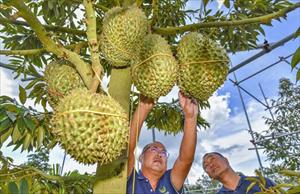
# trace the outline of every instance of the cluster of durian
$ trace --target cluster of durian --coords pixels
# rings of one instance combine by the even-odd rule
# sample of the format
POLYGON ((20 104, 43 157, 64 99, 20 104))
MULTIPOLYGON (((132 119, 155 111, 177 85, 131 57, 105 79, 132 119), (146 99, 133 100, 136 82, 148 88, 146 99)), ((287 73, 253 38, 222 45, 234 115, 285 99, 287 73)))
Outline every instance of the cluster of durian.
MULTIPOLYGON (((176 58, 173 54, 170 47, 164 38, 156 34, 147 34, 148 25, 147 18, 141 9, 135 6, 124 8, 116 7, 107 12, 104 18, 100 43, 101 52, 105 58, 113 67, 122 68, 130 66, 132 70, 132 80, 137 89, 144 95, 156 99, 169 93, 176 83, 185 94, 202 101, 206 101, 224 81, 228 72, 228 64, 229 60, 224 49, 211 40, 195 32, 185 35, 178 45, 176 58)), ((126 113, 118 103, 110 97, 100 94, 90 93, 86 88, 80 76, 72 64, 63 61, 50 63, 45 70, 45 78, 49 95, 49 102, 55 111, 52 121, 52 130, 65 150, 77 161, 87 164, 99 163, 106 164, 118 158, 128 143, 128 121, 126 113)), ((179 122, 177 116, 175 120, 179 122)))
POLYGON ((204 36, 199 33, 194 32, 186 34, 180 41, 177 48, 177 55, 175 59, 170 47, 165 39, 159 35, 155 34, 147 34, 147 19, 144 13, 140 9, 135 6, 125 8, 116 7, 108 11, 103 21, 103 27, 101 37, 101 51, 107 60, 115 67, 126 66, 131 66, 132 72, 132 80, 137 89, 145 96, 156 99, 169 93, 173 86, 177 83, 182 92, 186 95, 201 101, 206 101, 212 95, 215 90, 222 85, 227 76, 229 59, 224 49, 215 42, 204 36))

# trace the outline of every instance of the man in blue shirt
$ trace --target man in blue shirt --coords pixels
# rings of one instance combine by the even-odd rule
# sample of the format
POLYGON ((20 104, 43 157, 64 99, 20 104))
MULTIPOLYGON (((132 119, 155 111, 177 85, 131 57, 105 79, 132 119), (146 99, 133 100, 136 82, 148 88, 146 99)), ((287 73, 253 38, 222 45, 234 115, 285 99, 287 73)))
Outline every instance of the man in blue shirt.
MULTIPOLYGON (((256 184, 247 192, 247 190, 248 186, 252 183, 251 181, 246 179, 248 177, 244 175, 241 175, 235 172, 230 165, 228 159, 221 154, 217 152, 210 152, 212 153, 208 153, 203 156, 203 168, 208 175, 213 179, 217 180, 223 184, 222 188, 216 193, 219 194, 253 194, 261 191, 260 187, 256 184)), ((271 180, 266 178, 266 188, 270 187, 275 185, 271 180)))
POLYGON ((141 163, 141 169, 138 173, 134 169, 134 151, 141 128, 144 121, 154 105, 154 100, 145 97, 141 97, 140 102, 134 114, 130 125, 131 129, 130 133, 128 167, 127 194, 146 194, 150 193, 157 194, 173 194, 182 193, 182 189, 186 176, 187 176, 193 162, 196 145, 197 136, 196 129, 197 118, 199 109, 196 100, 187 97, 180 93, 179 94, 179 101, 185 116, 183 137, 181 143, 179 155, 174 164, 172 169, 167 170, 167 164, 168 154, 164 145, 159 142, 154 142, 149 144, 144 147, 142 153, 139 158, 139 162, 141 163))

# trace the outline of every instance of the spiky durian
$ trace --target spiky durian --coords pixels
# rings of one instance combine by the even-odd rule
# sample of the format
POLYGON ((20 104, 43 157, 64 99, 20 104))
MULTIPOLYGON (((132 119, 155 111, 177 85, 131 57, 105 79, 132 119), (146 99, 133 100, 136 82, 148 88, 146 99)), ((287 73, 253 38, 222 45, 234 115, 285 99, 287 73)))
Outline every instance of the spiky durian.
POLYGON ((141 43, 143 38, 146 34, 147 30, 147 19, 144 13, 136 6, 135 5, 125 8, 115 7, 108 11, 105 16, 103 20, 103 24, 101 38, 100 40, 101 50, 107 60, 114 66, 126 66, 130 64, 132 59, 136 58, 140 49, 141 43))
POLYGON ((153 98, 157 98, 166 95, 172 88, 175 84, 177 77, 178 64, 173 56, 171 49, 166 40, 159 35, 154 34, 150 34, 145 37, 142 47, 140 57, 140 62, 136 63, 132 68, 132 73, 133 81, 138 90, 144 95, 153 98))
POLYGON ((48 97, 49 104, 50 104, 52 108, 55 108, 61 98, 68 94, 72 89, 79 88, 84 88, 85 86, 80 76, 74 68, 72 64, 64 60, 59 60, 61 61, 54 61, 47 65, 44 74, 47 87, 48 97))
POLYGON ((179 79, 178 83, 180 88, 185 95, 192 96, 198 100, 203 101, 207 100, 224 82, 228 73, 229 66, 228 68, 229 59, 226 53, 226 51, 215 42, 199 33, 193 32, 184 36, 180 41, 177 50, 177 54, 179 61, 179 79))
POLYGON ((85 164, 93 164, 95 163, 106 164, 118 158, 126 147, 128 140, 129 127, 127 115, 119 103, 112 98, 102 94, 92 93, 86 89, 75 89, 68 95, 61 100, 51 121, 53 134, 56 135, 63 148, 76 160, 85 164))

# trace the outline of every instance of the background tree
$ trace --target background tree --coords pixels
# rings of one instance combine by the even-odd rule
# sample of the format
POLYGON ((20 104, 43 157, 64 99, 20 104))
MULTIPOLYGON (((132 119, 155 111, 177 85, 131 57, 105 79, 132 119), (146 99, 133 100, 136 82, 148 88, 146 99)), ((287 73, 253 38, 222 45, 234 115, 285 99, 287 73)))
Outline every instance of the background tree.
POLYGON ((25 164, 31 166, 35 167, 40 170, 44 172, 49 172, 51 168, 50 169, 49 160, 49 149, 45 148, 46 147, 42 147, 38 149, 33 153, 27 156, 28 160, 25 164))
MULTIPOLYGON (((235 52, 255 48, 259 35, 264 35, 263 25, 270 25, 273 19, 281 20, 287 13, 300 7, 300 3, 292 3, 285 0, 234 1, 224 0, 225 9, 212 10, 210 4, 212 0, 201 0, 202 5, 200 9, 190 10, 185 9, 187 0, 138 1, 129 0, 119 1, 61 0, 24 1, 20 0, 0 0, 0 11, 1 38, 5 50, 1 50, 0 54, 10 56, 9 64, 1 64, 1 67, 9 69, 16 73, 16 77, 24 78, 25 88, 19 87, 19 96, 21 104, 7 96, 1 96, 0 101, 0 140, 1 146, 11 136, 10 144, 14 149, 31 150, 35 147, 45 146, 51 149, 57 142, 50 130, 49 121, 52 116, 52 111, 47 109, 47 93, 43 71, 50 62, 59 58, 63 58, 73 64, 88 89, 93 92, 101 92, 99 86, 99 77, 105 73, 110 79, 108 91, 111 97, 117 100, 130 116, 130 105, 133 100, 130 96, 134 95, 131 90, 130 65, 123 68, 115 68, 109 65, 102 53, 98 49, 98 38, 102 28, 102 22, 105 12, 115 6, 121 6, 125 7, 134 3, 144 11, 150 23, 148 31, 165 36, 175 51, 181 36, 186 32, 197 31, 220 43, 230 52, 235 52), (43 111, 38 111, 31 107, 23 106, 28 98, 45 107, 43 111), (187 21, 192 18, 195 23, 187 25, 187 21)), ((120 158, 110 164, 98 166, 94 190, 95 194, 105 190, 110 193, 121 193, 125 191, 126 183, 126 151, 120 158)), ((172 115, 179 113, 175 111, 165 111, 169 108, 165 104, 155 109, 155 113, 149 114, 154 117, 148 119, 148 126, 160 128, 168 125, 156 126, 153 122, 159 115, 163 115, 164 119, 180 117, 172 115), (168 113, 161 114, 161 110, 168 113)), ((197 125, 205 127, 207 123, 199 117, 197 125)), ((170 109, 174 110, 174 103, 170 102, 170 109)), ((208 102, 200 102, 206 106, 208 102)))
POLYGON ((199 193, 214 194, 220 189, 222 185, 216 180, 212 180, 208 175, 204 174, 203 173, 201 177, 197 179, 196 184, 187 186, 187 191, 188 189, 189 193, 199 193))
POLYGON ((255 132, 257 144, 264 148, 264 152, 267 156, 267 160, 269 160, 272 165, 278 166, 278 168, 283 168, 291 170, 300 170, 300 163, 299 159, 300 155, 300 140, 299 136, 300 122, 300 86, 292 83, 289 79, 281 78, 279 85, 278 98, 271 101, 272 112, 274 113, 274 116, 270 118, 265 118, 265 122, 269 127, 267 130, 260 134, 255 132))

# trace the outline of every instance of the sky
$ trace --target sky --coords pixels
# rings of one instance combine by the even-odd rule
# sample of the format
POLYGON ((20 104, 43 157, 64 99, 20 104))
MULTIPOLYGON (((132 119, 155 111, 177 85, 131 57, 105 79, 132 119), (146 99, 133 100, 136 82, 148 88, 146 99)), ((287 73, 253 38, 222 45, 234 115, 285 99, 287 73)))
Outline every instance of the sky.
MULTIPOLYGON (((200 110, 201 114, 211 125, 210 129, 204 130, 202 129, 197 132, 197 145, 195 159, 187 180, 190 184, 195 183, 198 178, 204 173, 202 169, 202 157, 206 152, 217 151, 226 156, 234 169, 248 175, 254 175, 254 170, 260 167, 254 150, 247 150, 254 147, 250 142, 251 136, 248 132, 248 127, 240 98, 237 91, 237 87, 232 84, 229 79, 234 79, 233 74, 229 74, 227 80, 224 84, 209 100, 211 106, 210 109, 200 110)), ((258 85, 260 83, 268 99, 275 99, 277 94, 279 79, 283 77, 290 78, 294 83, 296 71, 291 71, 289 64, 282 62, 255 76, 242 83, 241 86, 261 100, 264 101, 263 97, 258 85)), ((300 44, 299 38, 289 42, 241 68, 235 72, 238 80, 241 80, 263 68, 279 60, 279 57, 284 57, 294 52, 300 44)), ((282 22, 272 21, 273 27, 265 26, 266 37, 260 37, 259 44, 262 44, 265 38, 270 43, 276 42, 296 31, 300 24, 300 8, 288 14, 287 20, 282 22)), ((247 111, 253 131, 260 132, 267 129, 263 117, 270 117, 270 115, 261 104, 251 97, 243 92, 243 95, 247 111)), ((13 79, 14 75, 10 71, 0 68, 0 95, 7 95, 18 99, 18 84, 24 84, 17 80, 13 79)), ((168 160, 168 167, 171 168, 178 154, 182 134, 166 136, 155 129, 156 140, 163 142, 171 156, 168 160)), ((92 173, 96 171, 96 165, 83 166, 72 159, 67 155, 64 172, 77 169, 81 172, 88 172, 92 173)), ((20 149, 12 152, 12 148, 8 148, 4 145, 1 149, 4 155, 13 157, 16 164, 20 164, 26 161, 26 152, 20 153, 20 149)), ((235 54, 230 54, 232 66, 236 65, 259 52, 261 50, 254 50, 247 52, 239 52, 235 54)), ((147 130, 144 125, 141 134, 137 151, 139 154, 143 146, 152 141, 152 130, 147 130)), ((64 151, 57 146, 50 153, 50 164, 62 163, 64 154, 64 151)), ((177 98, 178 88, 174 87, 168 95, 160 98, 160 101, 169 101, 173 98, 177 98)), ((262 150, 258 150, 264 167, 268 167, 268 162, 262 150)), ((190 1, 186 9, 200 7, 199 1, 190 1)), ((0 61, 7 64, 7 57, 0 55, 0 61)), ((26 106, 33 105, 33 102, 27 101, 26 106)), ((104 86, 108 83, 108 79, 103 80, 104 86)), ((0 44, 2 50, 4 46, 0 44)), ((289 57, 288 61, 292 60, 289 57)))

